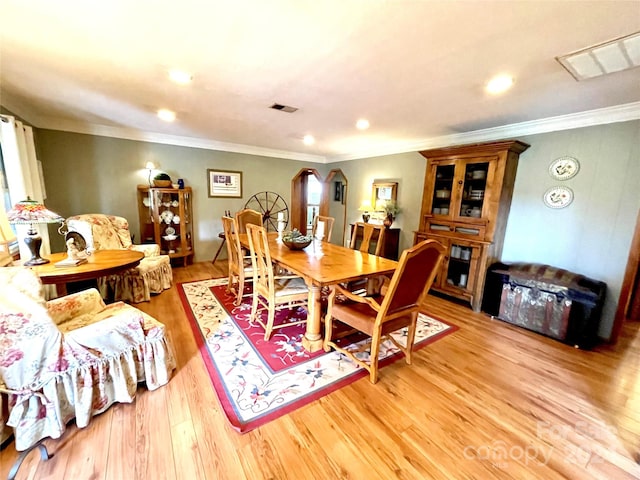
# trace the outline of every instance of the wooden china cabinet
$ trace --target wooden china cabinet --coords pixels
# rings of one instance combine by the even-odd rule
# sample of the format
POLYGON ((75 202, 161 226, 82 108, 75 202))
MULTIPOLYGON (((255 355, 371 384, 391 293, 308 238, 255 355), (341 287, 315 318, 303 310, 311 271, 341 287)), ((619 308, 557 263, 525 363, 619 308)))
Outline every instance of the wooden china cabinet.
POLYGON ((525 143, 513 140, 426 150, 420 152, 427 160, 419 230, 414 233, 414 244, 425 239, 434 239, 442 243, 448 251, 432 287, 436 291, 469 302, 475 312, 480 310, 487 266, 494 261, 500 259, 516 173, 519 155, 530 146, 525 143))
POLYGON ((193 261, 194 252, 193 240, 192 192, 190 186, 182 189, 153 187, 138 185, 137 190, 137 200, 139 216, 141 240, 142 243, 155 243, 160 245, 161 253, 169 255, 172 261, 175 259, 182 260, 184 266, 193 261))

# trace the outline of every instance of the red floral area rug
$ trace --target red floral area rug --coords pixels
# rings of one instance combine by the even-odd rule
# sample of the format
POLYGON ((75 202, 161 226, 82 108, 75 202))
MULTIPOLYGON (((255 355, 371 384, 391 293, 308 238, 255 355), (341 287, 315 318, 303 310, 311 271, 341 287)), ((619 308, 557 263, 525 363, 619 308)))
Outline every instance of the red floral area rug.
MULTIPOLYGON (((226 292, 227 278, 179 284, 178 290, 198 346, 221 404, 231 424, 241 432, 246 432, 309 403, 362 377, 368 376, 368 372, 337 351, 308 353, 302 346, 301 340, 305 329, 305 324, 288 326, 274 331, 269 341, 264 341, 264 330, 257 322, 253 326, 249 321, 252 297, 246 296, 240 306, 233 305, 234 296, 226 292)), ((458 328, 420 313, 414 348, 418 349, 454 331, 458 328)), ((380 367, 402 358, 403 354, 390 342, 385 342, 380 349, 380 367)), ((285 310, 277 312, 275 324, 307 318, 305 309, 285 310)), ((357 336, 344 339, 347 344, 363 341, 363 337, 357 336)), ((406 328, 393 333, 399 338, 406 335, 406 328)), ((366 359, 368 353, 363 351, 362 356, 366 359)))

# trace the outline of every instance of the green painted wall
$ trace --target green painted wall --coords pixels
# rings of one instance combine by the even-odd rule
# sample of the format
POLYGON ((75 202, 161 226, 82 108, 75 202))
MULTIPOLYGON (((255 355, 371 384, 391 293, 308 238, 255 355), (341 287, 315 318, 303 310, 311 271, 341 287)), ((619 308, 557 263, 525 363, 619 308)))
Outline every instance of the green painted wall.
MULTIPOLYGON (((618 123, 521 137, 517 138, 532 146, 520 156, 511 209, 506 230, 502 259, 507 262, 523 261, 549 264, 585 275, 606 282, 608 289, 599 336, 609 338, 640 203, 640 120, 618 123), (579 160, 582 168, 577 176, 565 182, 555 181, 548 173, 549 163, 562 156, 573 156, 579 160), (542 201, 544 193, 550 186, 565 184, 574 190, 575 200, 569 207, 559 210, 549 209, 542 201)), ((360 217, 357 207, 363 199, 369 198, 373 178, 387 178, 399 182, 398 203, 402 211, 394 225, 402 227, 401 248, 407 248, 413 241, 412 231, 418 228, 422 192, 426 160, 418 153, 402 154, 331 164, 342 169, 348 179, 350 188, 348 217, 352 223, 360 217)))
POLYGON ((609 338, 640 205, 640 120, 522 137, 521 139, 532 146, 520 157, 511 210, 506 230, 503 260, 544 263, 563 268, 606 282, 608 289, 600 331, 601 336, 609 338), (572 156, 580 161, 580 171, 574 178, 561 182, 553 179, 548 172, 550 163, 561 156, 572 156), (542 198, 547 188, 563 184, 574 191, 574 202, 564 209, 550 209, 544 205, 542 198))
MULTIPOLYGON (((413 243, 413 232, 418 226, 426 160, 415 152, 334 163, 326 165, 240 154, 116 139, 48 130, 36 130, 36 143, 39 159, 43 162, 48 207, 66 217, 80 213, 99 212, 122 215, 130 220, 134 232, 139 239, 136 203, 136 185, 147 182, 146 161, 152 161, 174 179, 181 178, 194 189, 195 245, 196 261, 209 261, 220 244, 217 235, 222 230, 220 219, 225 209, 235 211, 241 208, 251 194, 266 190, 277 192, 290 204, 291 179, 304 167, 314 167, 324 176, 333 168, 341 168, 348 182, 346 223, 352 223, 362 218, 358 208, 362 201, 371 197, 371 184, 375 179, 399 182, 398 203, 402 210, 393 225, 402 229, 401 248, 406 248, 413 243), (216 168, 243 171, 243 199, 207 198, 207 168, 216 168)), ((609 288, 600 335, 609 336, 636 218, 640 204, 640 120, 522 137, 531 147, 521 155, 503 253, 504 261, 532 261, 562 267, 607 282, 609 288), (542 203, 542 195, 546 189, 559 183, 549 176, 548 167, 552 160, 565 155, 577 157, 581 164, 581 172, 565 183, 575 191, 574 204, 562 210, 551 210, 542 203)), ((52 243, 52 250, 63 250, 61 243, 52 243)))
MULTIPOLYGON (((194 232, 195 261, 211 260, 220 244, 218 233, 222 232, 221 217, 225 210, 239 211, 251 195, 267 190, 279 193, 290 206, 291 180, 302 168, 312 166, 324 175, 328 168, 297 161, 144 142, 48 130, 37 130, 35 140, 39 158, 42 162, 47 192, 47 206, 64 217, 84 213, 103 213, 123 216, 128 219, 136 239, 140 240, 136 192, 137 184, 147 184, 148 173, 144 166, 149 161, 154 162, 157 168, 166 172, 175 180, 182 177, 193 190, 193 208, 196 221, 194 232), (243 199, 208 198, 207 169, 243 171, 243 199)), ((52 235, 52 251, 63 251, 62 239, 52 235)))

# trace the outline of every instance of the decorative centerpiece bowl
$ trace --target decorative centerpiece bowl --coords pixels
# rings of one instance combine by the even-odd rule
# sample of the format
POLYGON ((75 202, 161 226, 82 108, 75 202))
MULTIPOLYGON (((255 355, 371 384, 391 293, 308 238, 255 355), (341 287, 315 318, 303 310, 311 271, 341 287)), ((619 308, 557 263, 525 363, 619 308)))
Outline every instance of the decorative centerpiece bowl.
POLYGON ((312 240, 311 238, 305 240, 301 240, 295 239, 297 240, 289 241, 283 240, 283 243, 289 248, 293 250, 301 250, 311 244, 312 240))
POLYGON ((153 180, 154 186, 159 187, 171 187, 172 183, 171 179, 169 175, 163 172, 161 172, 156 175, 153 180))
POLYGON ((282 240, 285 245, 290 249, 295 250, 301 250, 308 246, 312 242, 313 238, 311 235, 306 236, 301 234, 296 228, 292 231, 283 233, 282 240))

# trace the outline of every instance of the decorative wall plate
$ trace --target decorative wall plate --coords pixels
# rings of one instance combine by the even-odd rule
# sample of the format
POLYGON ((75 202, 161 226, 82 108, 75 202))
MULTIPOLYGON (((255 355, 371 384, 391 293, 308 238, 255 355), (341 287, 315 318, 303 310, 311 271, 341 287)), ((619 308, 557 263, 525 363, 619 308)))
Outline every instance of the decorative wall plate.
POLYGON ((557 159, 552 162, 549 167, 549 174, 555 179, 563 181, 574 177, 578 172, 580 168, 578 160, 569 156, 565 156, 557 159))
POLYGON ((574 195, 572 190, 570 188, 563 186, 555 186, 557 187, 552 187, 547 190, 544 195, 543 198, 545 205, 551 208, 563 208, 569 205, 573 200, 574 195))

